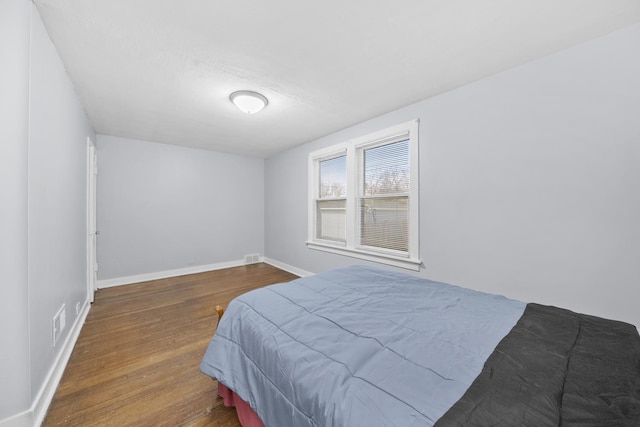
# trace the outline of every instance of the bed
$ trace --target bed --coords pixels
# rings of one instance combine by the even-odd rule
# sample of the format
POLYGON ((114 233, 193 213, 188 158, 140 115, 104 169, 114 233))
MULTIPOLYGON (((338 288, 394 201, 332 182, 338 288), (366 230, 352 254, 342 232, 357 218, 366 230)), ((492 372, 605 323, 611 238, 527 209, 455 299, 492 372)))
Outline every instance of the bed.
POLYGON ((352 266, 254 290, 231 301, 204 355, 199 369, 219 382, 219 393, 231 404, 239 405, 240 422, 246 427, 265 426, 486 426, 640 426, 640 338, 634 325, 576 313, 553 307, 526 303, 371 266, 352 266))

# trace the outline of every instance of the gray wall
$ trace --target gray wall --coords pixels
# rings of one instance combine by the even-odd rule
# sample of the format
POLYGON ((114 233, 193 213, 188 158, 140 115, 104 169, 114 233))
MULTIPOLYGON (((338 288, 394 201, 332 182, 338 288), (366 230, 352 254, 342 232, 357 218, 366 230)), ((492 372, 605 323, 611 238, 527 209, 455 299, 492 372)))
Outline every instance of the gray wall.
POLYGON ((307 156, 310 151, 414 118, 420 118, 420 252, 424 265, 419 275, 523 300, 557 305, 639 325, 640 278, 640 133, 640 24, 607 36, 368 121, 268 159, 265 166, 266 257, 312 272, 362 262, 305 248, 307 221, 307 156))
POLYGON ((98 228, 100 232, 98 243, 99 280, 103 280, 239 260, 246 254, 264 253, 264 160, 215 152, 107 136, 98 135, 98 228))
POLYGON ((86 138, 94 134, 35 8, 28 0, 0 0, 2 7, 0 18, 0 94, 0 127, 1 153, 0 160, 1 236, 1 275, 3 282, 0 289, 2 343, 0 347, 0 420, 29 409, 51 370, 61 347, 52 348, 51 340, 52 318, 63 303, 67 306, 67 326, 58 342, 64 342, 76 318, 75 305, 86 301, 86 217, 87 165, 86 138))
POLYGON ((29 168, 28 189, 29 215, 28 225, 29 289, 31 379, 32 395, 38 392, 61 346, 52 349, 51 340, 52 318, 61 306, 65 303, 67 327, 58 341, 62 343, 76 317, 76 304, 86 302, 87 295, 87 137, 95 138, 92 128, 76 95, 73 86, 34 6, 31 28, 29 168))
POLYGON ((27 179, 29 75, 29 25, 30 3, 25 0, 0 0, 0 97, 0 276, 2 280, 0 287, 0 392, 0 420, 26 409, 30 405, 29 374, 29 342, 27 270, 27 179))

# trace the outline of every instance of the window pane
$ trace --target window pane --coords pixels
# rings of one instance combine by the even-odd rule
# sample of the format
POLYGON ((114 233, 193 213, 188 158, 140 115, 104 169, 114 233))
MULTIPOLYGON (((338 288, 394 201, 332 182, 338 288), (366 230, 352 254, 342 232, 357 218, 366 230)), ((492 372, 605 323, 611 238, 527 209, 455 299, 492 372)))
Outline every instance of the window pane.
POLYGON ((316 237, 320 239, 344 242, 346 241, 346 200, 331 200, 327 201, 317 201, 317 212, 316 237))
POLYGON ((319 198, 323 198, 346 197, 346 155, 322 161, 319 162, 320 177, 319 182, 319 198))
POLYGON ((364 177, 363 181, 364 185, 363 192, 365 196, 382 194, 405 193, 409 192, 409 140, 405 140, 364 150, 363 157, 363 169, 364 177))
POLYGON ((408 248, 408 197, 378 197, 376 198, 365 198, 361 199, 361 244, 374 247, 383 248, 407 252, 408 248))

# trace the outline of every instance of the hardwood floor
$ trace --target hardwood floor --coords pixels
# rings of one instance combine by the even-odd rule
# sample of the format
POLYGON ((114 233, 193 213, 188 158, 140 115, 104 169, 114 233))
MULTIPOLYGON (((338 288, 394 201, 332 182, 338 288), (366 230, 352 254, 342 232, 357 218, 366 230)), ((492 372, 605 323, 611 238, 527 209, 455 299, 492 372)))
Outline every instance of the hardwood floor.
POLYGON ((240 427, 234 408, 225 408, 216 393, 217 383, 199 371, 200 361, 215 330, 217 318, 215 304, 227 306, 231 299, 247 291, 270 284, 293 280, 296 276, 266 264, 254 264, 246 266, 99 290, 89 313, 43 425, 48 426, 205 426, 240 427))

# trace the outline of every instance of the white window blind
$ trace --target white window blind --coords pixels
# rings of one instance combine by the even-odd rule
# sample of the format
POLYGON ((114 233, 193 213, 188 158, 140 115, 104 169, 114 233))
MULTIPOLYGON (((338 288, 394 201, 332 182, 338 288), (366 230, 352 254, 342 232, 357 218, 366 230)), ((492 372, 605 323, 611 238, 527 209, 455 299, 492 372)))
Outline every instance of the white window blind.
POLYGON ((403 139, 399 141, 361 150, 362 176, 359 200, 360 220, 360 245, 389 249, 406 253, 409 245, 409 192, 410 182, 409 139, 403 139))

